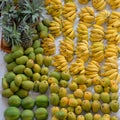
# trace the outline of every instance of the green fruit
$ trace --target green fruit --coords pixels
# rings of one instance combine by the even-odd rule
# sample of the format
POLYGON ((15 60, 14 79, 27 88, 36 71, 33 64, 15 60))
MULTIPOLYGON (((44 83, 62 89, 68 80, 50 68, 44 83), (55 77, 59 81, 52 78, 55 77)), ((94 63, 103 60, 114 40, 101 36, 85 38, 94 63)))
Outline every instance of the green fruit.
POLYGON ((49 84, 48 83, 46 80, 44 80, 40 82, 39 87, 39 92, 42 94, 46 93, 48 89, 49 84))
POLYGON ((105 77, 100 81, 102 86, 104 87, 108 87, 110 84, 110 79, 106 77, 105 77))
POLYGON ((26 63, 26 67, 31 68, 34 66, 34 61, 32 59, 28 59, 26 63))
POLYGON ((59 107, 53 106, 51 109, 52 116, 56 116, 54 115, 60 110, 59 107))
POLYGON ((37 54, 35 57, 35 59, 36 63, 40 65, 41 67, 43 65, 43 61, 44 59, 42 54, 37 54))
POLYGON ((34 52, 30 52, 28 56, 29 59, 35 60, 35 53, 34 52))
POLYGON ((25 97, 23 100, 22 98, 22 103, 21 104, 22 108, 27 109, 33 109, 35 104, 35 102, 33 98, 29 96, 25 97))
POLYGON ((110 93, 110 87, 104 87, 104 92, 110 93))
POLYGON ((101 115, 99 114, 94 114, 93 119, 94 120, 99 120, 101 117, 101 115))
POLYGON ((58 72, 54 71, 50 73, 50 77, 54 77, 58 80, 60 80, 61 76, 62 75, 58 72))
POLYGON ((14 96, 9 97, 8 102, 9 106, 19 107, 21 104, 21 98, 16 95, 12 95, 14 96))
POLYGON ((48 83, 51 85, 53 83, 54 83, 58 84, 58 80, 57 79, 53 77, 49 77, 48 79, 48 83))
POLYGON ((45 26, 49 27, 50 25, 50 20, 46 18, 42 20, 42 22, 45 26))
POLYGON ((111 92, 114 93, 118 92, 119 88, 120 87, 116 84, 115 84, 111 86, 111 92))
POLYGON ((97 93, 102 93, 103 91, 103 87, 101 85, 98 85, 94 86, 94 91, 97 93))
POLYGON ((34 64, 33 67, 33 72, 36 73, 40 73, 41 69, 41 68, 39 64, 34 64))
POLYGON ((68 106, 67 109, 68 112, 74 112, 74 107, 68 106))
POLYGON ((24 72, 25 66, 23 65, 16 65, 18 66, 14 67, 13 71, 17 74, 22 74, 24 72))
POLYGON ((44 53, 44 49, 41 47, 39 47, 34 50, 35 54, 43 54, 44 53))
POLYGON ((56 83, 52 83, 50 86, 50 92, 53 93, 58 93, 59 91, 59 85, 56 83))
POLYGON ((17 92, 19 89, 19 88, 15 83, 15 81, 12 81, 10 84, 10 88, 13 92, 17 92))
POLYGON ((15 76, 15 80, 14 81, 17 87, 18 86, 19 87, 22 83, 22 76, 19 74, 15 76))
POLYGON ((83 91, 80 89, 76 89, 74 92, 74 96, 77 98, 82 98, 83 96, 83 91))
POLYGON ((86 79, 85 75, 79 75, 77 78, 77 83, 83 85, 81 84, 85 84, 86 79))
POLYGON ((16 62, 17 64, 22 65, 26 64, 26 63, 28 59, 28 57, 26 56, 22 56, 18 58, 17 57, 16 62))
POLYGON ((40 47, 40 40, 35 40, 32 46, 35 50, 37 48, 40 47))
POLYGON ((92 79, 87 79, 85 82, 86 86, 89 87, 92 85, 92 79))
POLYGON ((71 107, 75 107, 79 104, 78 103, 77 99, 73 98, 69 98, 69 103, 67 104, 71 107))
POLYGON ((24 81, 28 80, 28 77, 24 74, 18 74, 22 77, 22 81, 24 81))
POLYGON ((47 120, 48 116, 48 111, 44 108, 37 108, 35 112, 35 116, 36 120, 47 120))
POLYGON ((111 116, 110 120, 118 120, 117 116, 111 116))
POLYGON ((49 104, 49 98, 45 95, 39 95, 38 97, 37 95, 35 102, 37 106, 38 107, 42 107, 47 108, 49 104))
POLYGON ((105 103, 104 102, 101 106, 101 111, 105 114, 109 114, 110 112, 110 108, 109 104, 105 103))
POLYGON ((94 99, 92 100, 100 100, 100 94, 96 93, 94 93, 92 98, 94 99))
POLYGON ((37 31, 39 32, 43 30, 44 26, 42 22, 41 22, 37 24, 37 31))
POLYGON ((34 73, 32 77, 32 80, 35 81, 40 81, 41 76, 40 75, 39 73, 34 73))
POLYGON ((111 97, 111 100, 118 100, 119 96, 118 93, 112 93, 110 97, 111 97))
POLYGON ((15 74, 14 72, 7 72, 5 75, 6 80, 9 84, 10 83, 14 80, 16 75, 15 74))
POLYGON ((44 62, 44 65, 48 67, 49 66, 52 64, 52 57, 50 56, 45 56, 44 59, 43 64, 44 62))
POLYGON ((67 72, 62 72, 61 74, 61 78, 67 81, 70 80, 70 74, 67 72))
POLYGON ((60 110, 61 111, 56 112, 55 117, 60 120, 64 120, 66 116, 65 117, 65 112, 64 112, 60 110))
POLYGON ((9 88, 9 85, 6 79, 7 78, 2 78, 2 88, 5 89, 9 88))
POLYGON ((5 54, 4 59, 5 62, 9 64, 10 63, 14 61, 14 59, 12 57, 12 53, 8 53, 10 54, 5 54))
POLYGON ((59 98, 58 94, 54 93, 51 94, 49 100, 50 98, 50 102, 53 106, 57 106, 58 105, 60 100, 59 99, 59 98))
POLYGON ((16 62, 12 62, 8 64, 7 63, 6 67, 8 71, 13 71, 14 67, 18 66, 17 65, 16 62))
POLYGON ((96 113, 100 110, 101 106, 101 104, 98 100, 94 100, 96 101, 93 101, 91 105, 92 109, 93 112, 96 113))
POLYGON ((28 81, 23 81, 21 87, 22 85, 22 88, 29 91, 33 89, 34 85, 35 84, 31 81, 27 80, 28 81))
POLYGON ((29 68, 25 68, 24 71, 25 75, 29 76, 27 77, 32 77, 33 74, 32 69, 29 68))
POLYGON ((100 95, 100 97, 101 101, 105 103, 109 103, 110 101, 110 94, 106 92, 102 92, 100 95))
POLYGON ((119 109, 119 102, 116 100, 112 100, 110 103, 110 107, 113 112, 117 112, 119 109))
POLYGON ((82 105, 82 109, 87 112, 89 112, 91 108, 91 104, 89 100, 83 100, 82 105))
POLYGON ((7 88, 7 89, 2 90, 2 96, 5 97, 9 98, 10 97, 13 95, 13 91, 12 93, 11 89, 7 88))
POLYGON ((85 120, 93 120, 93 116, 92 113, 86 113, 85 116, 85 120))
POLYGON ((28 96, 28 91, 23 89, 19 89, 15 94, 19 96, 20 98, 24 98, 28 96))
POLYGON ((27 55, 31 53, 31 52, 35 52, 34 51, 33 47, 31 47, 27 48, 24 52, 25 55, 27 55))
POLYGON ((58 94, 60 98, 65 97, 67 96, 67 92, 66 88, 62 87, 60 87, 59 92, 58 94))
POLYGON ((84 116, 82 115, 78 115, 77 118, 77 120, 85 120, 84 116))
POLYGON ((15 45, 13 46, 12 47, 11 51, 14 52, 18 50, 24 51, 22 50, 24 50, 23 47, 15 45))
POLYGON ((24 120, 33 120, 34 118, 34 114, 32 110, 23 110, 21 114, 21 119, 24 120))
POLYGON ((44 75, 48 75, 49 69, 47 67, 43 67, 42 69, 41 67, 41 74, 44 75))
POLYGON ((67 106, 69 101, 68 97, 62 97, 60 100, 60 107, 66 107, 67 106))
POLYGON ((80 114, 82 113, 82 107, 81 106, 77 106, 76 108, 75 106, 75 114, 79 115, 80 114))
POLYGON ((33 41, 39 39, 39 38, 38 34, 34 34, 33 33, 32 38, 33 41))
MULTIPOLYGON (((59 84, 61 88, 62 87, 67 88, 68 86, 68 81, 64 80, 60 80, 59 84)), ((58 81, 57 80, 57 82, 58 82, 58 81)))
POLYGON ((72 91, 74 91, 78 89, 78 86, 76 82, 73 82, 69 83, 69 89, 72 91))
POLYGON ((67 120, 76 120, 76 116, 74 112, 68 112, 68 113, 67 117, 68 115, 67 120))
POLYGON ((18 108, 14 107, 8 107, 4 112, 4 114, 5 120, 18 120, 20 117, 20 110, 18 108))
POLYGON ((34 81, 34 84, 33 91, 38 92, 39 92, 39 86, 40 82, 38 81, 34 81))
POLYGON ((46 80, 47 81, 48 80, 48 76, 46 75, 42 75, 40 81, 42 81, 46 80))
POLYGON ((22 54, 24 54, 22 50, 18 50, 12 53, 12 58, 15 59, 20 57, 24 55, 22 54))

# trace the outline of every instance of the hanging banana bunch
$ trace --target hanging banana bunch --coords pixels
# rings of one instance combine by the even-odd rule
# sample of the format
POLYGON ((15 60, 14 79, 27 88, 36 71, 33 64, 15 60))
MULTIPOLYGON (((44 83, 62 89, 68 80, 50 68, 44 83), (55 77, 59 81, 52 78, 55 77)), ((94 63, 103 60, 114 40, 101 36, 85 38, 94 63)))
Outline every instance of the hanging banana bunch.
POLYGON ((90 48, 91 50, 91 54, 92 60, 99 62, 102 62, 104 58, 104 43, 100 42, 93 42, 93 43, 90 48))
POLYGON ((82 41, 77 43, 76 49, 75 53, 78 59, 80 58, 85 62, 88 60, 89 56, 88 42, 85 40, 82 41))
POLYGON ((118 56, 118 51, 119 49, 117 48, 119 47, 114 44, 108 44, 108 45, 105 50, 105 57, 107 58, 111 57, 115 57, 117 60, 118 56))
POLYGON ((106 0, 92 0, 92 6, 96 9, 100 11, 104 9, 105 9, 106 5, 106 0))
POLYGON ((118 67, 117 58, 113 56, 114 57, 108 57, 105 62, 103 69, 105 71, 101 74, 103 77, 107 77, 111 79, 109 80, 113 80, 120 81, 120 76, 118 72, 118 67))
POLYGON ((72 76, 76 75, 80 75, 85 73, 85 69, 84 62, 82 59, 78 58, 75 62, 72 62, 69 69, 70 73, 72 76))
POLYGON ((74 22, 75 19, 77 14, 76 15, 77 8, 76 4, 73 2, 66 2, 68 3, 64 4, 62 12, 64 18, 70 21, 70 22, 74 22))
POLYGON ((79 0, 77 1, 81 4, 86 4, 90 1, 88 0, 79 0))
POLYGON ((63 55, 68 62, 71 62, 73 60, 74 50, 74 43, 72 39, 71 41, 71 39, 66 37, 64 40, 60 41, 60 50, 59 50, 61 55, 63 55))
POLYGON ((48 2, 46 8, 46 9, 48 13, 49 14, 53 17, 60 17, 62 14, 62 1, 60 0, 50 0, 49 4, 48 2))
POLYGON ((44 51, 44 55, 49 56, 55 54, 56 49, 54 40, 55 40, 53 36, 50 34, 49 33, 48 37, 43 39, 42 42, 41 46, 43 47, 44 51))
POLYGON ((86 70, 85 73, 87 77, 91 79, 100 80, 101 79, 99 75, 100 70, 100 66, 98 62, 93 60, 89 62, 85 70, 86 70))
POLYGON ((111 8, 112 9, 116 9, 120 8, 120 0, 109 0, 107 1, 111 8))
POLYGON ((91 42, 98 42, 103 41, 104 37, 104 28, 101 26, 95 24, 94 23, 93 28, 91 31, 90 38, 91 42))
POLYGON ((62 30, 64 37, 67 37, 73 40, 75 37, 74 26, 73 22, 71 22, 67 20, 63 20, 62 23, 62 30))
POLYGON ((108 22, 110 14, 110 12, 106 10, 102 10, 104 11, 99 12, 95 19, 95 24, 99 25, 103 25, 104 23, 108 22))
POLYGON ((51 21, 49 29, 51 34, 55 37, 57 37, 61 35, 62 31, 61 28, 62 30, 62 25, 61 24, 62 22, 60 18, 55 17, 54 16, 53 21, 51 21))
POLYGON ((92 25, 95 20, 95 18, 94 13, 95 15, 94 10, 92 7, 86 6, 88 7, 81 8, 81 10, 78 15, 79 15, 80 19, 80 23, 82 23, 86 25, 88 27, 92 26, 92 25))
POLYGON ((88 29, 86 25, 81 23, 79 23, 78 26, 77 31, 78 33, 77 38, 78 36, 78 41, 83 41, 84 40, 88 41, 88 29))
POLYGON ((119 44, 120 42, 120 36, 117 30, 117 28, 114 28, 110 26, 111 27, 108 27, 106 32, 104 33, 106 33, 105 36, 105 37, 108 42, 108 44, 119 44))
POLYGON ((62 71, 67 72, 68 72, 68 64, 64 56, 59 54, 60 55, 56 55, 53 57, 54 63, 53 61, 53 66, 57 67, 56 68, 55 70, 60 72, 64 72, 62 71))

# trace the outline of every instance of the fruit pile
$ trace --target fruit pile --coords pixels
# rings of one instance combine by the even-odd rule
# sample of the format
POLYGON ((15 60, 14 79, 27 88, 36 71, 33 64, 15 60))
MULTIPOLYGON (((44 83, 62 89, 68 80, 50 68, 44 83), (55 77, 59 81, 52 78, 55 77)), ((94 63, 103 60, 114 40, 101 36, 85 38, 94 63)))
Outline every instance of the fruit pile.
POLYGON ((59 0, 44 0, 45 4, 37 0, 40 5, 36 5, 36 1, 30 0, 23 0, 22 2, 14 1, 12 3, 2 2, 3 17, 3 38, 12 47, 10 52, 3 57, 6 63, 7 72, 2 79, 2 96, 8 98, 8 103, 9 107, 4 111, 5 120, 19 120, 17 119, 26 120, 45 120, 49 119, 54 120, 118 120, 117 115, 112 115, 112 113, 118 113, 119 109, 119 88, 120 76, 118 72, 118 56, 120 50, 118 46, 120 41, 119 29, 120 25, 120 12, 112 11, 111 13, 107 10, 105 10, 106 4, 110 5, 113 10, 119 8, 118 0, 117 1, 107 0, 109 1, 101 0, 79 0, 75 3, 74 0, 67 0, 63 1, 59 0), (47 14, 51 15, 52 22, 48 18, 42 17, 43 9, 45 6, 47 14), (91 2, 91 6, 86 5, 80 9, 78 4, 86 4, 91 2), (59 44, 57 43, 57 47, 55 43, 59 36, 63 37, 59 44), (32 92, 36 92, 38 96, 34 98, 30 96, 32 92), (78 21, 77 28, 75 24, 76 18, 78 21), (9 19, 8 20, 5 16, 6 14, 9 19), (47 111, 50 107, 50 113, 47 111), (9 8, 6 13, 6 8, 9 8), (96 13, 95 10, 99 10, 96 13))

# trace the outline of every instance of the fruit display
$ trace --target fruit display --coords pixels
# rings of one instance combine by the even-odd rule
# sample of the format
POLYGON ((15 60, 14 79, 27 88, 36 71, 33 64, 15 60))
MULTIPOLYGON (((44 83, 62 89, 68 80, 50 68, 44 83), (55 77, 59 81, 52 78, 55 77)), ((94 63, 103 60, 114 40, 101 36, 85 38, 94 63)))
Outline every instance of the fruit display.
POLYGON ((119 67, 119 54, 120 50, 119 46, 120 38, 119 34, 120 30, 120 13, 116 11, 111 11, 107 9, 108 5, 113 9, 119 8, 118 1, 92 0, 76 0, 78 1, 70 0, 23 0, 21 1, 15 0, 13 1, 2 1, 2 5, 0 5, 3 17, 0 25, 2 25, 2 37, 4 41, 10 49, 9 53, 5 53, 3 57, 6 66, 6 71, 2 77, 1 83, 2 85, 1 95, 7 98, 8 107, 5 110, 3 115, 5 120, 81 120, 119 120, 119 84, 120 80, 119 67))

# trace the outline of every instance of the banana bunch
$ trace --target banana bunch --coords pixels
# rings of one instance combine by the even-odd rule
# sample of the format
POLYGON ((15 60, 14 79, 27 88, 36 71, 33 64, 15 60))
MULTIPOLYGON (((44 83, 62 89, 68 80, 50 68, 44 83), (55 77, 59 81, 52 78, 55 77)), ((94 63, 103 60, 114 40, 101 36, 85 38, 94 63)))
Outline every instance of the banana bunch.
POLYGON ((74 22, 75 18, 76 18, 77 14, 76 15, 77 8, 76 4, 73 2, 66 2, 68 3, 64 4, 62 11, 63 17, 71 22, 74 22))
POLYGON ((43 39, 42 42, 41 46, 43 47, 44 51, 44 55, 49 56, 54 54, 56 50, 55 44, 54 40, 55 40, 53 36, 50 34, 48 34, 48 37, 43 39))
POLYGON ((114 56, 117 60, 118 56, 118 51, 119 49, 117 48, 119 47, 114 44, 108 44, 105 50, 105 56, 106 58, 113 57, 114 56))
POLYGON ((74 75, 72 76, 77 75, 84 74, 85 73, 85 69, 84 62, 82 59, 78 58, 77 60, 76 58, 76 61, 71 63, 69 70, 71 75, 74 75))
POLYGON ((80 58, 85 62, 88 60, 89 56, 88 42, 85 40, 82 41, 77 43, 76 49, 75 53, 78 59, 80 58))
POLYGON ((77 1, 81 4, 86 4, 90 1, 88 0, 79 0, 77 1))
POLYGON ((74 2, 74 0, 64 0, 65 3, 70 2, 74 2))
POLYGON ((63 72, 68 72, 68 64, 64 56, 59 54, 57 56, 56 54, 53 58, 54 62, 53 61, 53 66, 57 67, 56 68, 56 71, 62 72, 65 71, 63 72))
POLYGON ((61 0, 50 0, 49 4, 46 6, 46 9, 48 13, 49 14, 53 17, 60 17, 62 14, 62 4, 61 0))
POLYGON ((80 22, 81 23, 85 24, 87 27, 90 27, 95 20, 95 18, 94 13, 95 15, 94 10, 92 7, 86 6, 88 7, 81 8, 81 11, 79 12, 80 22))
POLYGON ((91 79, 100 80, 99 72, 100 70, 100 66, 98 62, 93 60, 91 60, 88 64, 85 70, 85 73, 87 77, 91 79))
POLYGON ((60 41, 60 54, 64 56, 67 61, 70 62, 73 60, 74 50, 74 43, 72 39, 71 41, 71 39, 66 37, 64 40, 60 41))
POLYGON ((104 28, 103 27, 96 24, 95 25, 94 23, 93 28, 91 31, 90 38, 91 42, 99 42, 103 41, 104 37, 104 28))
POLYGON ((77 31, 78 33, 77 38, 78 36, 78 41, 83 41, 84 40, 88 41, 88 29, 86 25, 84 24, 79 23, 78 26, 77 31))
POLYGON ((96 9, 100 11, 104 9, 105 9, 106 5, 106 0, 92 0, 92 6, 96 9))
POLYGON ((55 16, 53 21, 51 21, 49 29, 51 34, 55 37, 57 37, 61 35, 62 31, 61 29, 62 29, 61 23, 62 23, 61 19, 56 17, 55 16))
POLYGON ((102 62, 104 58, 104 43, 100 42, 93 42, 93 43, 90 47, 92 53, 91 54, 92 60, 99 62, 102 62))
POLYGON ((120 81, 119 78, 120 80, 120 77, 118 71, 118 67, 117 58, 115 57, 110 57, 106 58, 106 59, 103 69, 104 71, 101 75, 101 76, 110 78, 110 80, 112 80, 120 81))
POLYGON ((116 28, 117 28, 118 32, 120 32, 120 12, 114 11, 110 14, 110 15, 108 23, 108 27, 109 26, 116 28))
POLYGON ((116 9, 120 8, 120 0, 109 0, 107 1, 109 5, 110 5, 112 9, 116 9))
POLYGON ((108 42, 108 44, 112 44, 110 43, 115 44, 119 44, 120 42, 120 36, 117 30, 117 28, 114 28, 110 26, 111 27, 108 27, 106 32, 104 33, 106 33, 105 36, 105 37, 108 42))
POLYGON ((74 26, 73 22, 71 22, 67 20, 63 20, 62 23, 62 30, 64 37, 67 37, 73 40, 75 37, 74 26))
POLYGON ((102 25, 107 22, 108 22, 110 14, 110 12, 106 10, 104 10, 100 12, 99 13, 96 17, 95 19, 95 23, 98 25, 102 25))

